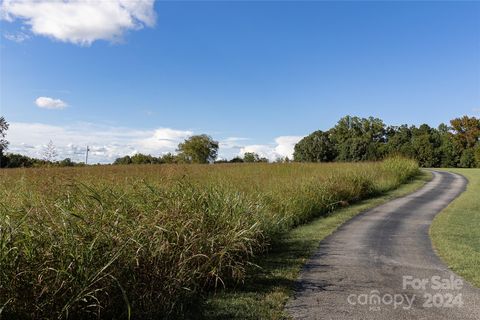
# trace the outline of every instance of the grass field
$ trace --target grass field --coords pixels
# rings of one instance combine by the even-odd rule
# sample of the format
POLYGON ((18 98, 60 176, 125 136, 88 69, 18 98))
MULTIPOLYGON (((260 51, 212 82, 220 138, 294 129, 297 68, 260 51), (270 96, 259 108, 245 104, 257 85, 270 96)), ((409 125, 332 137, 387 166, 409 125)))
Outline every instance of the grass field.
POLYGON ((333 232, 341 225, 354 216, 364 211, 382 204, 391 200, 411 193, 423 186, 431 177, 431 173, 423 172, 407 183, 380 196, 364 200, 347 207, 339 209, 326 216, 317 218, 310 223, 299 226, 284 234, 277 240, 268 253, 256 257, 254 263, 260 267, 252 268, 242 285, 211 294, 205 305, 202 318, 211 320, 230 319, 288 319, 288 315, 284 314, 284 306, 291 294, 296 280, 303 265, 319 246, 320 241, 333 232))
POLYGON ((7 319, 76 318, 127 318, 146 319, 179 316, 203 299, 206 292, 225 286, 229 287, 244 280, 255 256, 276 243, 287 232, 296 226, 328 213, 338 207, 394 189, 418 173, 418 167, 413 161, 396 158, 377 163, 212 165, 106 166, 79 168, 57 168, 5 170, 0 171, 0 313, 7 319))
POLYGON ((480 169, 448 169, 448 171, 461 174, 466 177, 469 181, 466 191, 435 218, 431 227, 430 232, 434 247, 438 253, 451 269, 463 277, 474 285, 480 288, 480 169))

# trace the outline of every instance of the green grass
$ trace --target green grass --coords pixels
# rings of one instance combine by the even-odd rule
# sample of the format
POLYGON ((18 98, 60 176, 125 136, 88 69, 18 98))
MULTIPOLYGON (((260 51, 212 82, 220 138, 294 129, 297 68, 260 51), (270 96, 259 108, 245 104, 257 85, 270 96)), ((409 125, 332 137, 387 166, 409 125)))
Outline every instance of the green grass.
POLYGON ((458 173, 466 177, 469 181, 466 191, 455 200, 435 218, 430 229, 430 233, 434 247, 440 256, 452 270, 476 286, 480 288, 480 169, 447 169, 447 171, 458 173))
POLYGON ((418 165, 411 159, 394 158, 374 163, 193 165, 113 166, 71 168, 51 168, 0 170, 0 316, 10 319, 76 318, 118 318, 152 319, 182 317, 185 311, 199 304, 207 292, 248 280, 252 259, 269 248, 278 248, 277 241, 292 228, 327 214, 340 206, 374 196, 396 188, 418 173, 418 165))
POLYGON ((319 246, 319 242, 334 231, 342 224, 361 212, 412 192, 423 186, 431 177, 430 173, 423 171, 420 175, 397 189, 371 199, 361 201, 350 206, 336 210, 327 216, 318 218, 307 224, 297 227, 286 233, 275 242, 268 253, 257 257, 254 262, 259 267, 252 267, 243 284, 212 294, 203 308, 202 318, 209 319, 284 319, 289 317, 284 313, 284 306, 291 294, 293 286, 303 265, 319 246))

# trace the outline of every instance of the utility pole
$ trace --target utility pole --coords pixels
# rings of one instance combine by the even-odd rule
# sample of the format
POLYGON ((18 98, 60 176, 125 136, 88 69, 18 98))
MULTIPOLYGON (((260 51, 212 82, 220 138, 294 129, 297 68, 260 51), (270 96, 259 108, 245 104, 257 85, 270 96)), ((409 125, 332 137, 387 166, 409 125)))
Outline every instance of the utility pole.
POLYGON ((85 163, 87 166, 88 162, 88 154, 90 150, 88 145, 87 144, 86 153, 85 163))

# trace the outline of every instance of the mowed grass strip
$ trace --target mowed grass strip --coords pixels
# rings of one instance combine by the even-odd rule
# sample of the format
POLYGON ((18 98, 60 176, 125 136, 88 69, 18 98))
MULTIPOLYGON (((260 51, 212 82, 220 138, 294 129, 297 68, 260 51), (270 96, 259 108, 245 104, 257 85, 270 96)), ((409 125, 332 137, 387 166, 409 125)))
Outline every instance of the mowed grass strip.
POLYGON ((327 214, 339 206, 377 195, 396 188, 418 173, 418 165, 413 161, 401 158, 393 158, 377 163, 196 165, 106 166, 78 168, 53 168, 0 171, 0 315, 8 319, 76 318, 119 318, 152 319, 182 317, 188 309, 199 305, 207 291, 241 282, 248 276, 252 259, 270 247, 293 227, 327 214))
POLYGON ((409 194, 422 187, 432 177, 431 173, 423 171, 419 175, 397 189, 385 193, 375 198, 364 200, 344 208, 338 209, 326 216, 318 218, 307 224, 299 226, 286 233, 273 243, 269 252, 258 257, 253 262, 257 265, 252 267, 245 280, 241 285, 211 294, 204 307, 200 318, 212 320, 229 319, 289 319, 288 315, 284 311, 284 306, 293 292, 294 285, 303 265, 319 246, 321 240, 328 236, 344 223, 356 215, 367 210, 399 197, 409 194))
POLYGON ((461 174, 469 180, 467 190, 455 200, 435 218, 430 229, 430 233, 434 247, 440 256, 452 270, 476 286, 480 288, 480 169, 445 169, 447 171, 461 174))

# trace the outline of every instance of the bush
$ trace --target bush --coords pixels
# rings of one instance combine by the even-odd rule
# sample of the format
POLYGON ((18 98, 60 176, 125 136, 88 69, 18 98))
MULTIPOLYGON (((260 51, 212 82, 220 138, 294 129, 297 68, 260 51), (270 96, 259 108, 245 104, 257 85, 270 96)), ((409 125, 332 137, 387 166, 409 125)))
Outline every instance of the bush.
POLYGON ((472 168, 476 167, 475 154, 473 149, 465 149, 462 153, 460 160, 459 166, 462 168, 472 168))

